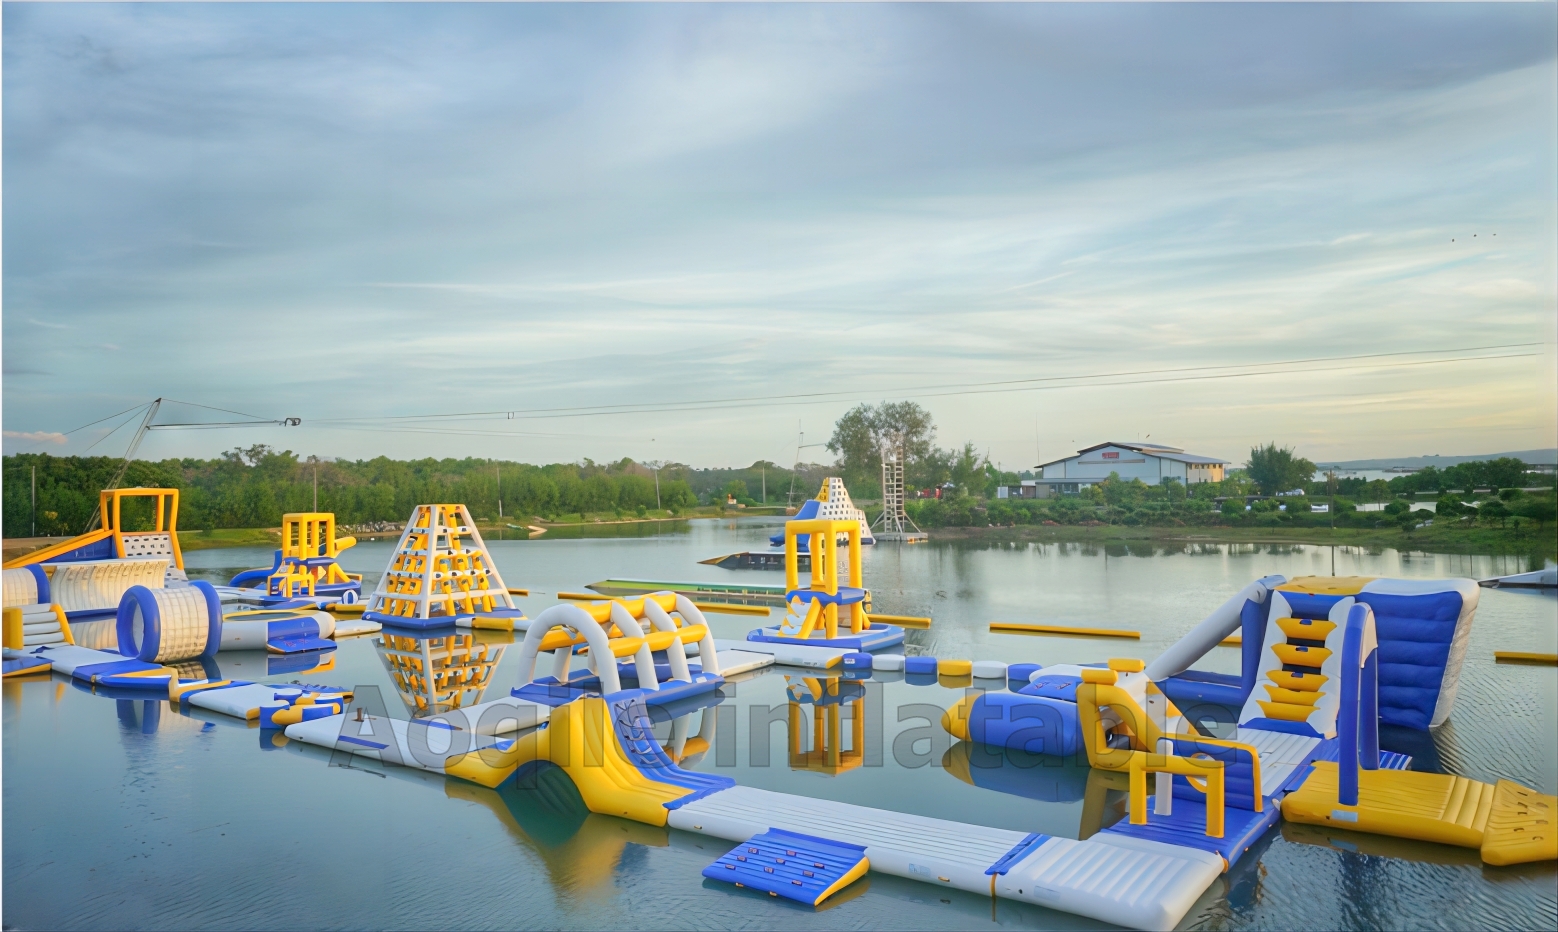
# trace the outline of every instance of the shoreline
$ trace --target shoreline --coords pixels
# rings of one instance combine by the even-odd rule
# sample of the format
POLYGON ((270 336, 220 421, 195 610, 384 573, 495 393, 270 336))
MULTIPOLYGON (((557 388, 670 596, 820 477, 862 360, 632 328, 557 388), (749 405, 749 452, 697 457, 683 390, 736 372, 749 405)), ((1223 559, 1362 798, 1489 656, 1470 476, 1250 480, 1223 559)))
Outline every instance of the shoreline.
MULTIPOLYGON (((1531 532, 1502 529, 1420 528, 1409 534, 1393 529, 1327 528, 1197 528, 1107 525, 1020 525, 1016 526, 928 528, 929 542, 966 541, 1062 543, 1251 544, 1346 546, 1461 554, 1526 554, 1534 558, 1551 559, 1558 555, 1558 527, 1531 532)), ((252 546, 273 547, 279 543, 280 528, 179 531, 181 550, 188 551, 252 546)), ((667 517, 627 517, 574 522, 534 522, 536 526, 552 532, 740 517, 742 512, 728 511, 724 513, 698 513, 667 517)), ((4 540, 4 557, 8 560, 68 538, 13 538, 4 540)), ((400 530, 351 534, 364 541, 399 537, 400 530)), ((506 524, 480 524, 483 533, 517 531, 506 524)), ((544 540, 547 534, 531 534, 531 540, 544 540)))
POLYGON ((1445 529, 1423 528, 1407 533, 1394 529, 1325 528, 1198 528, 1103 525, 1091 527, 1066 525, 1056 526, 1021 525, 1017 526, 934 528, 927 531, 930 541, 1150 543, 1179 544, 1258 544, 1347 546, 1448 553, 1503 554, 1526 554, 1551 559, 1558 551, 1558 528, 1547 528, 1535 533, 1500 529, 1445 529))

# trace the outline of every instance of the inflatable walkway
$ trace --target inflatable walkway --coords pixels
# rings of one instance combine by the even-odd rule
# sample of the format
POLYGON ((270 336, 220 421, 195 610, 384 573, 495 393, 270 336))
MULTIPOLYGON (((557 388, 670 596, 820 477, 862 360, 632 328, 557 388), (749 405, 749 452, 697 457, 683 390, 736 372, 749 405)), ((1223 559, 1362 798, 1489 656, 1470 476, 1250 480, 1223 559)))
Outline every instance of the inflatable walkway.
POLYGON ((943 724, 955 737, 1044 754, 1071 754, 1080 746, 1092 767, 1129 776, 1130 817, 1102 833, 1205 850, 1232 865, 1281 819, 1477 848, 1486 863, 1499 865, 1558 858, 1551 822, 1555 799, 1508 782, 1494 786, 1451 775, 1409 772, 1410 758, 1379 750, 1378 734, 1381 724, 1424 730, 1449 718, 1479 590, 1471 580, 1268 577, 1248 586, 1152 663, 1122 658, 1097 666, 1053 665, 1034 672, 1016 693, 988 693, 964 699, 949 710, 943 724), (1244 671, 1238 676, 1197 673, 1190 665, 1242 627, 1244 671), (1201 734, 1181 710, 1209 703, 1240 707, 1235 729, 1227 739, 1201 734), (1149 808, 1148 779, 1156 786, 1149 808))
POLYGON ((872 870, 983 895, 998 895, 1141 929, 1172 929, 1225 867, 1216 854, 1151 840, 1107 835, 1079 841, 954 822, 738 786, 729 779, 677 767, 653 739, 642 690, 629 690, 607 698, 586 697, 552 709, 544 726, 511 740, 497 739, 470 748, 444 742, 453 752, 440 756, 427 749, 436 744, 426 733, 437 725, 397 722, 386 732, 384 722, 343 714, 289 726, 284 733, 291 739, 462 778, 493 788, 523 769, 548 764, 565 770, 591 811, 743 842, 773 828, 862 847, 872 870))

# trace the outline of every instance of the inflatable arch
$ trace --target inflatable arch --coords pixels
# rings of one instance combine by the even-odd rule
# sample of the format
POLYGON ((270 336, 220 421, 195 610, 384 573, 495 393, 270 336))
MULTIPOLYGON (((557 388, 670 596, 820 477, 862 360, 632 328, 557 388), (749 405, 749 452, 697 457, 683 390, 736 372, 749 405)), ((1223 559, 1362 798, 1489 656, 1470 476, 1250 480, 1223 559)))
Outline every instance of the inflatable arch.
POLYGON ((566 685, 572 676, 570 668, 574 647, 588 646, 590 671, 599 677, 602 695, 611 695, 623 690, 615 658, 630 656, 640 689, 661 690, 653 654, 664 650, 670 667, 670 680, 692 681, 685 643, 698 643, 701 672, 718 676, 718 656, 712 634, 702 614, 686 596, 669 592, 648 595, 636 600, 557 605, 539 614, 529 627, 519 657, 520 683, 535 683, 540 652, 553 652, 551 681, 566 685), (672 612, 680 615, 685 624, 679 626, 672 612), (618 636, 612 637, 605 625, 609 623, 618 636), (649 623, 647 633, 642 622, 649 623))

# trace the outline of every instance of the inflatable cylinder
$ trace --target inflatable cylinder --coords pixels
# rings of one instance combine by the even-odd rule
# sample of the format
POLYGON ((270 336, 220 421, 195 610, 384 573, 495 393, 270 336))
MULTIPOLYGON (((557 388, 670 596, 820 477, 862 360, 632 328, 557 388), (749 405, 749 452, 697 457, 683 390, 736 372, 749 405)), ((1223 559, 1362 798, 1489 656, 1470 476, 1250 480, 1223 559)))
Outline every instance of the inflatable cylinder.
POLYGON ((126 591, 119 605, 116 625, 120 654, 151 663, 168 663, 214 656, 220 647, 222 619, 219 598, 211 584, 196 580, 188 586, 172 589, 153 589, 137 585, 126 591))
POLYGON ((3 607, 8 608, 50 603, 50 589, 49 580, 42 567, 34 565, 23 567, 3 570, 3 607))

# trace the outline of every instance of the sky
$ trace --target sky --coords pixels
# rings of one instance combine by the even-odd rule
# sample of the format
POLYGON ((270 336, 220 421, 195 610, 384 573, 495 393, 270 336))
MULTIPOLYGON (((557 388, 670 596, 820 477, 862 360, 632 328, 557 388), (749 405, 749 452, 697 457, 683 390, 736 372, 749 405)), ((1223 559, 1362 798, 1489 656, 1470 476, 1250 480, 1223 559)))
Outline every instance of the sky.
POLYGON ((855 403, 915 400, 933 412, 941 446, 973 444, 1007 469, 1024 469, 1099 442, 1146 439, 1241 463, 1252 445, 1273 440, 1315 460, 1492 452, 1558 446, 1558 5, 1514 4, 776 5, 166 5, 4 4, 3 11, 3 421, 5 453, 123 455, 144 402, 164 396, 163 425, 299 417, 302 424, 151 431, 140 457, 207 456, 256 442, 323 457, 492 457, 531 462, 657 458, 706 466, 831 460, 818 446, 855 403))

